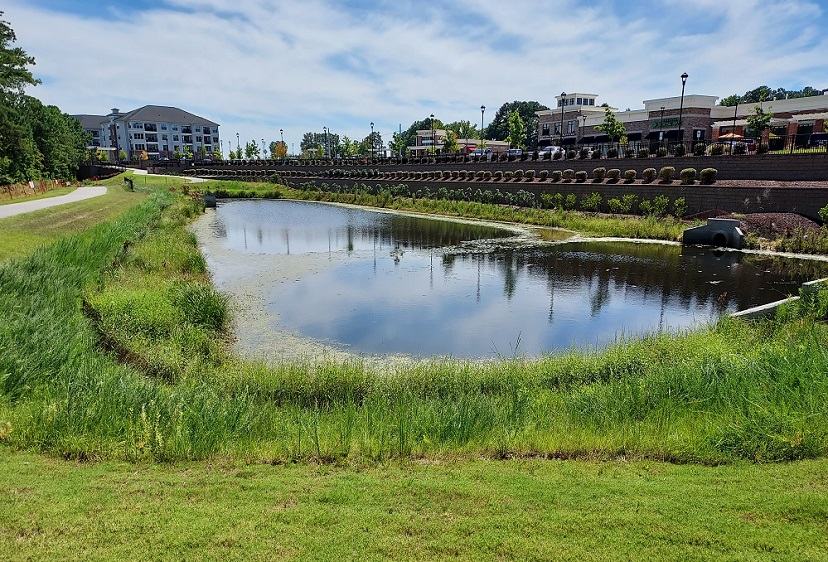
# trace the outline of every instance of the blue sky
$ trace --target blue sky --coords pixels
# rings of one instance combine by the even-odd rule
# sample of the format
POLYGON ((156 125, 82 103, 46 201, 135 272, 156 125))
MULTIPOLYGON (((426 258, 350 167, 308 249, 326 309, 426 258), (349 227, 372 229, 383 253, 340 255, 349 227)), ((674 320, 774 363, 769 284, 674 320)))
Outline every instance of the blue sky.
POLYGON ((371 121, 387 142, 393 132, 433 113, 445 122, 463 119, 480 124, 480 104, 486 105, 486 124, 505 101, 536 100, 551 107, 560 91, 588 92, 620 110, 642 108, 642 100, 681 94, 680 73, 688 72, 687 93, 727 96, 764 84, 791 89, 828 87, 828 2, 817 0, 660 0, 609 1, 569 0, 489 2, 479 1, 304 0, 300 2, 261 0, 4 0, 2 10, 18 37, 18 44, 38 61, 32 72, 44 82, 28 92, 68 113, 106 114, 114 106, 126 111, 148 104, 177 106, 220 123, 222 139, 275 140, 283 128, 287 144, 298 146, 303 133, 329 127, 339 134, 361 139, 369 133, 371 121))

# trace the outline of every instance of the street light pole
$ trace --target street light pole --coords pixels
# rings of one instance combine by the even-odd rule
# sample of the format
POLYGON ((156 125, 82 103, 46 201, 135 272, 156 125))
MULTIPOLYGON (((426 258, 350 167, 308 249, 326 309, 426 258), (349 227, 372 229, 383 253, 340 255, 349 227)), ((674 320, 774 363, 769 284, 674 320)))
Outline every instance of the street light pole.
POLYGON ((325 134, 325 156, 327 160, 329 157, 329 148, 328 133, 329 129, 327 127, 323 127, 323 131, 325 134))
MULTIPOLYGON (((287 152, 286 147, 284 143, 283 133, 283 129, 280 129, 280 135, 282 146, 282 148, 285 152, 285 157, 287 152)), ((284 160, 284 155, 283 158, 284 160)))
POLYGON ((371 158, 373 162, 374 156, 374 123, 372 122, 370 123, 371 129, 370 143, 371 147, 371 158))
POLYGON ((677 136, 679 140, 683 143, 682 115, 683 111, 683 100, 685 89, 686 82, 689 75, 685 72, 681 75, 682 85, 682 89, 680 105, 679 123, 679 127, 677 136))
POLYGON ((430 116, 431 130, 431 137, 432 149, 433 153, 436 153, 435 138, 434 117, 434 116, 433 112, 430 116))
POLYGON ((566 93, 562 91, 561 96, 561 108, 560 131, 560 148, 563 153, 563 128, 564 112, 566 93))
POLYGON ((261 141, 262 147, 262 158, 264 158, 265 150, 265 141, 262 137, 261 141))
POLYGON ((664 140, 664 114, 665 106, 660 106, 661 112, 661 119, 659 123, 660 133, 659 142, 659 146, 661 146, 664 140))
POLYGON ((480 145, 479 147, 481 150, 480 154, 483 155, 483 141, 484 135, 483 131, 484 127, 484 119, 485 105, 481 105, 480 107, 481 111, 481 120, 480 141, 480 145))
POLYGON ((240 158, 240 136, 238 132, 236 133, 237 139, 237 158, 240 158))

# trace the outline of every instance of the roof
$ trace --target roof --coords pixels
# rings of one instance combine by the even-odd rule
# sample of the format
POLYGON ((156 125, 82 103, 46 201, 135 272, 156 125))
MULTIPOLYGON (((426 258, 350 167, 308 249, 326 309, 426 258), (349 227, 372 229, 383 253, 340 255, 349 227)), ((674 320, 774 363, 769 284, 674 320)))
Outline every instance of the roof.
POLYGON ((86 130, 92 129, 99 130, 101 126, 101 124, 107 121, 107 117, 100 115, 95 115, 82 114, 78 115, 71 115, 75 118, 80 122, 82 128, 86 130))
POLYGON ((219 124, 211 121, 178 108, 165 106, 148 105, 120 115, 114 120, 127 122, 134 121, 172 123, 176 123, 184 125, 198 125, 219 126, 219 124))

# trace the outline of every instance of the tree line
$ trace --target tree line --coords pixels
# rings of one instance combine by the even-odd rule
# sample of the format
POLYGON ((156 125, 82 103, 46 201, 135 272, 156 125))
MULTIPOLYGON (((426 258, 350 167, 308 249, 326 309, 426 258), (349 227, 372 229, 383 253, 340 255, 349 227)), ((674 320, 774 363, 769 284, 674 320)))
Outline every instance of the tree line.
POLYGON ((36 98, 24 94, 25 86, 36 86, 41 81, 34 77, 28 67, 35 64, 35 60, 22 49, 14 46, 16 35, 8 22, 0 20, 0 184, 4 185, 43 178, 74 179, 80 165, 86 158, 86 148, 90 139, 77 119, 61 112, 58 107, 44 104, 36 98))

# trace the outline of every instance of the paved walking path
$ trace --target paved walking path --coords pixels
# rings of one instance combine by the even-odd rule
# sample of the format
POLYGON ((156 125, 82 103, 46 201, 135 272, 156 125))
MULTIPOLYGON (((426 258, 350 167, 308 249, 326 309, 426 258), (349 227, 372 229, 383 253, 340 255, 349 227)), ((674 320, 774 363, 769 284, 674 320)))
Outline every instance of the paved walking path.
POLYGON ((133 171, 133 175, 144 175, 154 177, 163 177, 177 179, 184 179, 189 181, 192 183, 199 183, 207 181, 206 179, 202 178, 187 176, 174 176, 163 174, 150 174, 145 170, 137 169, 133 171))
POLYGON ((103 195, 107 193, 107 188, 103 186, 89 186, 87 187, 80 187, 74 191, 65 195, 5 205, 0 206, 0 219, 51 207, 79 201, 103 195))

